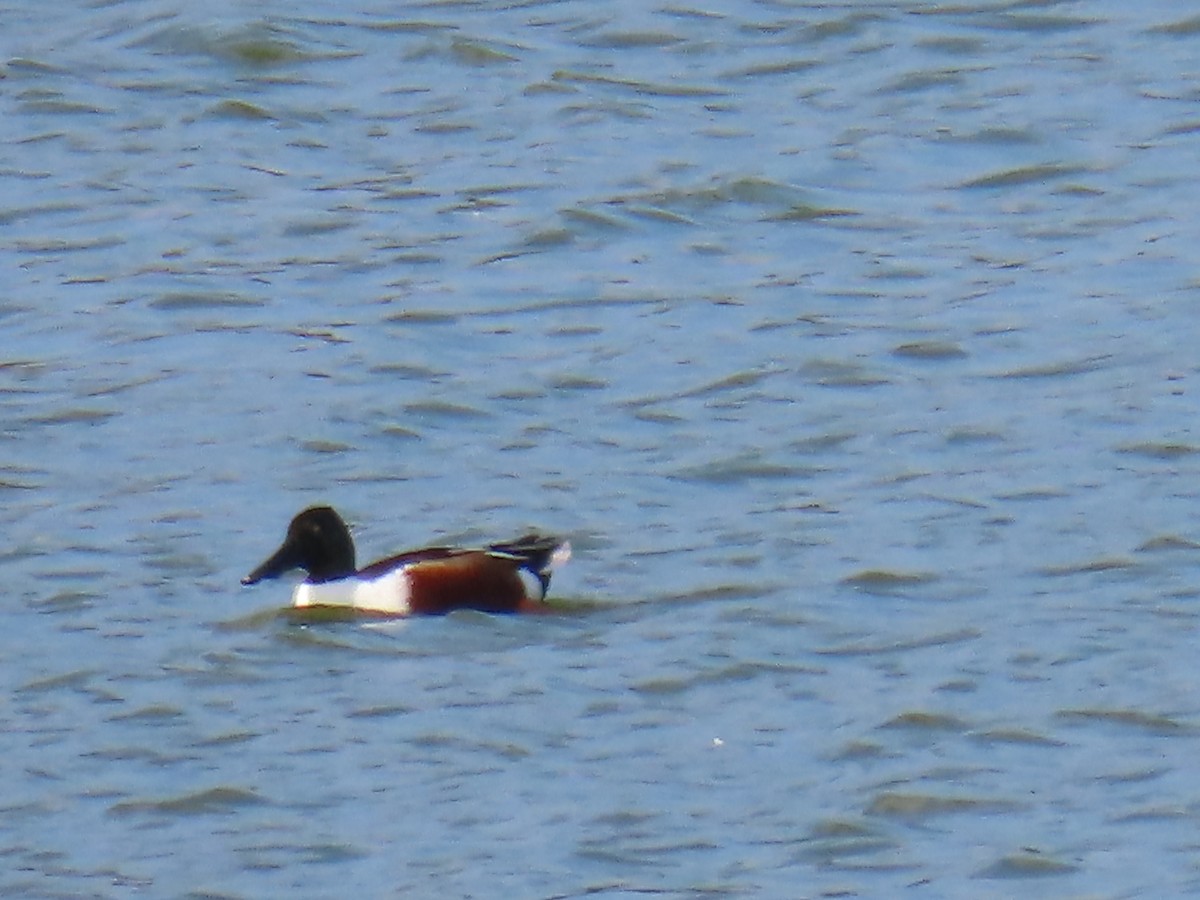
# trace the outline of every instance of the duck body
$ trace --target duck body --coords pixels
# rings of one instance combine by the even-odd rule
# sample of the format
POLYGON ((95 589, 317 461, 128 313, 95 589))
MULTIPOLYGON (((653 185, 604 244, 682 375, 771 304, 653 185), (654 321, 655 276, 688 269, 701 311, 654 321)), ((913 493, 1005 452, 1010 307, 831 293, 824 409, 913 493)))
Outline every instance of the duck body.
POLYGON ((406 552, 377 561, 358 570, 355 565, 355 551, 350 532, 341 517, 330 507, 313 507, 302 512, 291 521, 286 538, 277 551, 241 581, 248 586, 297 568, 307 571, 307 578, 293 590, 292 605, 298 607, 344 607, 388 615, 438 615, 461 609, 500 613, 548 611, 544 602, 552 571, 570 558, 570 544, 554 537, 535 534, 477 549, 431 547, 406 552))

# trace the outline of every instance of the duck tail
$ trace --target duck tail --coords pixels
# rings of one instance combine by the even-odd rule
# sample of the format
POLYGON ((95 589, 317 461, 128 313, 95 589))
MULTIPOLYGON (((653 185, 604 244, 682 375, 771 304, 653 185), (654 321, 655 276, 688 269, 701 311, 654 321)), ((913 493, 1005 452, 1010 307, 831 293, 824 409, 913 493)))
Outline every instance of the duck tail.
POLYGON ((520 567, 534 574, 542 584, 543 594, 548 587, 552 572, 563 565, 570 559, 572 550, 569 542, 555 536, 529 533, 513 541, 492 545, 488 548, 489 552, 518 560, 520 567))

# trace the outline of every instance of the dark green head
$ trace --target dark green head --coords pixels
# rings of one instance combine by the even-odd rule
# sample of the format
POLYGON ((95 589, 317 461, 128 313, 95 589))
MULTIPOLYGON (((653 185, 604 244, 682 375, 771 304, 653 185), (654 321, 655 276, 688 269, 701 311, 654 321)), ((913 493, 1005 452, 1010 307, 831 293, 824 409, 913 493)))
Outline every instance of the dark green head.
POLYGON ((289 523, 285 540, 276 552, 242 580, 243 585, 253 585, 264 579, 277 577, 293 569, 299 568, 308 572, 308 582, 317 583, 339 579, 354 574, 356 570, 354 544, 348 528, 339 515, 329 506, 307 508, 289 523))

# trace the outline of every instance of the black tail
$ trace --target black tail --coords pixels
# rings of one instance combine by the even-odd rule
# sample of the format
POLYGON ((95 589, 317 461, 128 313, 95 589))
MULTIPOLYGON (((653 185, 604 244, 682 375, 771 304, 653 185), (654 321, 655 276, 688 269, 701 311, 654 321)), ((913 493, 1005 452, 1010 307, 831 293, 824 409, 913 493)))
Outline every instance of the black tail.
POLYGON ((520 560, 521 567, 533 573, 541 583, 544 592, 548 587, 551 573, 570 558, 571 550, 570 543, 555 536, 530 533, 512 541, 492 545, 488 548, 489 552, 520 560))

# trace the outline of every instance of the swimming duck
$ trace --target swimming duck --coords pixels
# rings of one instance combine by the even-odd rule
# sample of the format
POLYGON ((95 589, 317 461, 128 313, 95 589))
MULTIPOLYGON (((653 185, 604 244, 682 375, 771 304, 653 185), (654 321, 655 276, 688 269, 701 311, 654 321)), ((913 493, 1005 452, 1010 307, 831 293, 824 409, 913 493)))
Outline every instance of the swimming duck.
POLYGON ((279 549, 241 581, 248 586, 298 568, 307 571, 307 578, 294 589, 292 602, 295 607, 329 606, 346 607, 391 615, 444 614, 461 608, 496 613, 548 611, 544 602, 552 571, 570 558, 570 544, 557 538, 531 533, 510 542, 494 544, 480 549, 435 547, 413 550, 377 561, 361 569, 356 569, 354 544, 349 529, 336 511, 325 505, 304 510, 290 522, 284 542, 279 549))

